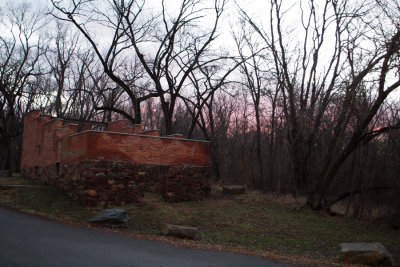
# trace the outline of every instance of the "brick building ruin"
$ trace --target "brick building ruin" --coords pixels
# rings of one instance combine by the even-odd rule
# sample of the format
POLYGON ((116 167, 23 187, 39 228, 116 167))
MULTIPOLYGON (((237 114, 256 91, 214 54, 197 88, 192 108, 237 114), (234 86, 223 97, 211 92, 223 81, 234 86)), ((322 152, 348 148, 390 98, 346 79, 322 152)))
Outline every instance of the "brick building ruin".
POLYGON ((208 182, 210 176, 209 159, 209 142, 205 141, 184 139, 181 135, 160 136, 159 130, 143 130, 141 125, 129 126, 127 120, 120 120, 108 124, 103 123, 54 118, 49 115, 42 115, 38 109, 25 114, 24 121, 23 142, 21 164, 22 176, 34 179, 42 183, 53 185, 73 197, 78 198, 81 204, 86 206, 107 205, 122 205, 138 201, 143 197, 143 193, 147 191, 162 193, 164 200, 170 202, 174 202, 203 199, 211 191, 208 182))

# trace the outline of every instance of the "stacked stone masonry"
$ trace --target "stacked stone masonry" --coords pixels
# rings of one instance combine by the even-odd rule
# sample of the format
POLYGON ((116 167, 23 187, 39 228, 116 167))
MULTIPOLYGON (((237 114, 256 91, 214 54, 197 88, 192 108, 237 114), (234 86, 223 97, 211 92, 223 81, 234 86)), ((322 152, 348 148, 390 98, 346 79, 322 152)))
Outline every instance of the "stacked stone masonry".
POLYGON ((209 158, 209 142, 183 139, 181 135, 161 137, 158 130, 150 130, 144 131, 140 125, 129 126, 126 121, 117 121, 107 125, 106 131, 91 130, 90 122, 82 122, 82 124, 65 124, 64 120, 45 115, 41 115, 39 111, 33 111, 25 115, 21 169, 24 176, 34 179, 41 183, 53 185, 74 198, 78 198, 82 205, 86 206, 107 205, 121 205, 140 201, 146 191, 161 193, 166 201, 173 202, 196 200, 202 199, 208 195, 210 190, 208 181, 210 177, 209 158))

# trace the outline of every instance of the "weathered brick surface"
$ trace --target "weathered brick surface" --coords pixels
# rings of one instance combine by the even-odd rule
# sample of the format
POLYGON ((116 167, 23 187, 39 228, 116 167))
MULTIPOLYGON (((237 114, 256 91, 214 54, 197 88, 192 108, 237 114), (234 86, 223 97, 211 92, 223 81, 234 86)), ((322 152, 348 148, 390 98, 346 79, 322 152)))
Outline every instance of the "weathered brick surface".
MULTIPOLYGON (((133 130, 127 126, 127 121, 121 120, 108 125, 108 129, 113 131, 99 131, 89 130, 78 133, 79 124, 69 124, 62 126, 62 119, 53 119, 49 116, 45 115, 40 115, 37 111, 33 111, 25 115, 24 125, 23 146, 21 165, 21 169, 37 166, 43 167, 57 163, 76 162, 89 159, 94 160, 102 159, 115 160, 120 160, 137 164, 157 164, 177 166, 187 165, 194 166, 209 166, 209 143, 202 141, 182 139, 180 136, 160 137, 158 130, 151 130, 133 134, 127 133, 133 130)), ((136 132, 140 127, 136 125, 132 128, 136 132)))
POLYGON ((141 124, 136 124, 132 127, 134 128, 134 133, 137 133, 143 131, 143 128, 141 124))
POLYGON ((114 122, 107 126, 107 131, 94 131, 87 125, 69 124, 63 125, 64 121, 47 115, 41 115, 39 111, 33 111, 25 115, 21 168, 23 175, 54 186, 74 197, 78 198, 83 205, 88 206, 112 204, 119 205, 139 201, 143 196, 143 191, 161 192, 166 201, 174 202, 203 199, 209 192, 208 178, 210 174, 209 170, 209 142, 183 139, 181 135, 174 135, 160 138, 158 130, 143 131, 142 125, 127 126, 127 121, 123 120, 114 122), (79 128, 86 131, 78 132, 79 128))
POLYGON ((117 120, 119 121, 110 122, 112 123, 108 124, 107 130, 113 132, 120 132, 121 128, 123 128, 127 127, 127 123, 129 123, 125 120, 117 120))
POLYGON ((34 118, 38 117, 40 113, 40 111, 33 111, 25 115, 24 132, 25 133, 29 132, 29 137, 27 138, 23 138, 23 142, 21 160, 21 169, 34 167, 35 162, 30 158, 35 155, 37 147, 35 146, 39 143, 37 139, 38 130, 35 126, 34 118))
POLYGON ((123 133, 133 134, 134 132, 134 127, 130 126, 126 126, 128 127, 124 127, 120 128, 120 129, 119 131, 123 133))
POLYGON ((157 129, 152 129, 154 130, 149 130, 138 132, 138 134, 143 135, 156 136, 160 136, 160 131, 157 129))
POLYGON ((133 135, 109 132, 87 131, 63 139, 60 158, 62 162, 74 162, 86 159, 98 159, 102 158, 112 160, 120 160, 140 164, 159 164, 177 166, 185 165, 198 166, 209 166, 209 144, 205 142, 173 138, 169 138, 139 135, 133 135))

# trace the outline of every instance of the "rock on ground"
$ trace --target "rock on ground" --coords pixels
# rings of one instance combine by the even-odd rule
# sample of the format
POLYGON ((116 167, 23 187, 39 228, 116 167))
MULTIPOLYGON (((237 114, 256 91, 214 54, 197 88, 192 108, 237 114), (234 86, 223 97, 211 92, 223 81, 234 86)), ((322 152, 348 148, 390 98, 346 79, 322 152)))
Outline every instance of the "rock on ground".
POLYGON ((193 227, 182 226, 169 224, 166 224, 165 231, 164 229, 164 234, 168 236, 173 236, 177 237, 182 238, 194 239, 198 231, 197 228, 193 227))
POLYGON ((380 243, 341 243, 341 251, 344 260, 350 263, 364 264, 368 265, 385 266, 394 266, 394 262, 392 257, 388 250, 380 243))
POLYGON ((231 195, 240 194, 244 194, 245 192, 245 187, 240 185, 225 185, 227 186, 223 186, 223 194, 231 195))
POLYGON ((122 225, 123 225, 127 226, 131 220, 126 211, 122 209, 108 209, 102 211, 88 221, 92 223, 103 224, 109 224, 113 226, 122 225))

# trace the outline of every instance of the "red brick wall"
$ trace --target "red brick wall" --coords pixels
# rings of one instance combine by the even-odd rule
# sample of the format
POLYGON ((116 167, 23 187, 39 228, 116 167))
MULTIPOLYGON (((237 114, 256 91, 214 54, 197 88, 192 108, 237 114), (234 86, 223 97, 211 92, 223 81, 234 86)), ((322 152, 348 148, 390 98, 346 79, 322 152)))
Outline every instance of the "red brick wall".
POLYGON ((38 144, 37 135, 38 129, 37 131, 36 125, 33 119, 40 115, 40 111, 35 111, 25 114, 24 126, 23 133, 23 141, 21 159, 21 169, 31 168, 35 166, 35 162, 33 159, 36 155, 36 145, 38 144))
POLYGON ((122 128, 125 128, 127 125, 127 121, 125 120, 117 120, 119 121, 112 122, 108 124, 107 131, 116 132, 120 132, 121 127, 122 128))
POLYGON ((160 131, 157 129, 152 129, 154 130, 149 130, 138 132, 137 134, 143 135, 154 136, 160 136, 160 131))
POLYGON ((143 131, 143 128, 141 124, 136 124, 132 127, 134 127, 134 133, 137 133, 143 131))
MULTIPOLYGON (((24 125, 23 144, 21 164, 21 168, 32 168, 36 166, 45 166, 54 165, 58 162, 76 162, 87 159, 97 159, 120 160, 137 164, 154 164, 178 166, 182 165, 201 166, 208 166, 210 161, 209 156, 209 142, 170 137, 146 136, 142 134, 125 134, 121 132, 127 132, 127 121, 119 121, 109 124, 108 131, 104 132, 92 131, 85 131, 78 134, 78 124, 70 124, 62 127, 63 120, 59 119, 52 119, 47 115, 40 115, 40 111, 33 111, 25 115, 24 125)), ((148 134, 158 134, 156 130, 146 132, 148 134)), ((135 130, 140 128, 137 124, 135 130)))
POLYGON ((57 147, 56 136, 57 134, 56 129, 62 128, 62 120, 58 119, 52 119, 43 124, 42 125, 42 129, 41 140, 40 144, 41 148, 38 155, 38 159, 40 163, 35 165, 47 166, 55 164, 57 160, 57 147))
POLYGON ((126 126, 128 127, 124 127, 120 128, 119 132, 131 134, 135 133, 134 132, 134 127, 130 126, 126 126))
POLYGON ((24 122, 23 146, 22 150, 21 163, 21 168, 30 168, 35 166, 39 163, 43 164, 43 166, 48 163, 47 161, 49 157, 54 157, 54 151, 50 151, 50 156, 42 152, 49 147, 49 142, 54 141, 51 136, 49 141, 47 136, 51 131, 48 130, 49 126, 46 122, 50 121, 52 117, 44 115, 45 116, 40 116, 40 111, 33 111, 25 115, 24 122), (43 159, 45 162, 41 163, 43 159), (46 127, 43 127, 45 123, 46 127))
POLYGON ((109 160, 120 160, 130 162, 137 164, 159 164, 177 166, 181 165, 202 166, 209 166, 209 143, 207 142, 188 140, 184 139, 137 135, 132 135, 119 133, 107 132, 88 131, 74 135, 67 139, 63 140, 61 159, 62 162, 73 162, 88 159, 98 159, 103 158, 109 160))

